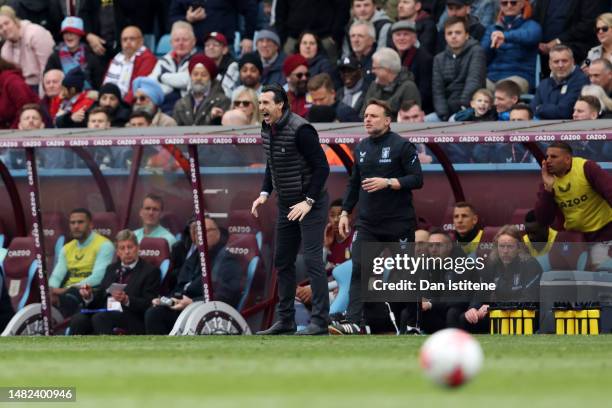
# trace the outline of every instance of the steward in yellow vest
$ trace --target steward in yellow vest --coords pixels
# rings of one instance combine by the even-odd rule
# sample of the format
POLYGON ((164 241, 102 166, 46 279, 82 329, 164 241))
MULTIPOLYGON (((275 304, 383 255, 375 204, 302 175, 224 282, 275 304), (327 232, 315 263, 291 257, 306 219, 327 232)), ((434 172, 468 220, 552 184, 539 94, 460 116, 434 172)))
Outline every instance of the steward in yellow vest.
POLYGON ((52 302, 59 307, 65 317, 73 314, 78 311, 80 300, 78 293, 78 287, 82 285, 98 286, 104 276, 106 268, 112 261, 114 254, 114 247, 111 241, 93 231, 91 213, 86 209, 74 209, 69 216, 69 226, 71 235, 74 239, 64 245, 49 280, 52 302))
POLYGON ((547 148, 546 158, 542 165, 542 179, 543 183, 538 194, 535 210, 536 217, 539 223, 547 226, 551 225, 559 211, 563 214, 564 225, 565 230, 583 232, 586 242, 600 242, 612 240, 612 176, 600 167, 596 162, 572 156, 572 149, 566 142, 554 142, 547 148))

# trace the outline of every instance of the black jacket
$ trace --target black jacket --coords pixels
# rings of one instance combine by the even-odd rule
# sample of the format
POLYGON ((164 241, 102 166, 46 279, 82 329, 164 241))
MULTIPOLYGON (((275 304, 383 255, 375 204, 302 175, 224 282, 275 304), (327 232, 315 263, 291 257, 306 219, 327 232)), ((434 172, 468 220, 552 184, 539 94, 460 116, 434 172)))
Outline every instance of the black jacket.
MULTIPOLYGON (((144 317, 144 313, 151 304, 152 299, 156 298, 159 294, 160 280, 160 270, 154 267, 140 258, 139 261, 131 272, 124 291, 129 296, 129 306, 122 306, 123 310, 144 317)), ((89 308, 102 308, 106 307, 106 300, 109 295, 106 291, 113 283, 119 283, 119 272, 122 263, 118 261, 111 264, 107 267, 105 275, 98 289, 94 290, 94 300, 86 306, 89 308)))
POLYGON ((282 43, 289 37, 297 39, 302 31, 307 30, 314 32, 319 38, 323 38, 331 36, 335 41, 337 45, 341 44, 344 33, 344 28, 348 21, 350 16, 350 0, 278 0, 276 4, 275 15, 275 27, 279 34, 282 43))
MULTIPOLYGON (((242 277, 244 272, 238 259, 233 255, 227 251, 225 246, 228 236, 226 231, 221 229, 221 238, 218 244, 209 250, 209 261, 213 268, 208 273, 212 273, 213 291, 213 300, 224 302, 234 307, 237 307, 242 293, 242 277)), ((200 265, 199 252, 196 250, 186 259, 178 272, 177 284, 171 295, 185 295, 194 300, 194 301, 203 300, 203 288, 200 265)))
POLYGON ((601 9, 598 0, 538 0, 535 6, 533 18, 543 27, 543 42, 548 42, 558 37, 563 44, 567 45, 572 49, 576 63, 580 64, 586 56, 589 49, 596 45, 597 41, 596 35, 594 34, 595 20, 601 9), (562 1, 569 12, 564 13, 562 20, 549 21, 550 12, 553 10, 557 1, 562 1))
POLYGON ((407 140, 391 131, 375 138, 369 137, 362 140, 356 147, 354 151, 355 162, 343 201, 343 209, 350 213, 359 200, 359 214, 358 225, 367 225, 388 228, 394 223, 399 224, 406 223, 416 225, 416 219, 412 199, 412 190, 421 188, 423 184, 422 173, 415 146, 407 140), (388 188, 371 193, 366 192, 361 186, 363 179, 371 177, 397 178, 401 185, 401 190, 395 190, 388 188))

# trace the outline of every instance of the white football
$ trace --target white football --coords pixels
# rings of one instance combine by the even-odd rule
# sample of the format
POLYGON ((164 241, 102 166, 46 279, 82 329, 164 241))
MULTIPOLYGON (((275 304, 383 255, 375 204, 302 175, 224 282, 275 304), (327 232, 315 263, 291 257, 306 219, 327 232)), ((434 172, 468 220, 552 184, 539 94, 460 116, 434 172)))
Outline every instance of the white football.
POLYGON ((468 333, 459 329, 449 328, 437 332, 425 341, 420 351, 420 364, 427 377, 438 384, 451 387, 458 387, 471 379, 480 371, 484 358, 482 348, 476 339, 468 333))

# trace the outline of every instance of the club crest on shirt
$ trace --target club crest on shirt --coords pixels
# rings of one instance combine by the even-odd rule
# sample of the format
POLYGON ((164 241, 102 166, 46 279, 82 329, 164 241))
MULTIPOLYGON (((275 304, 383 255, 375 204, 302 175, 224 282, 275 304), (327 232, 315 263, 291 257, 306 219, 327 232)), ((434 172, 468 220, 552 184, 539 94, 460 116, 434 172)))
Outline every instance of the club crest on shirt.
POLYGON ((360 158, 360 163, 363 163, 365 159, 366 153, 368 152, 362 151, 359 152, 360 158))
POLYGON ((390 155, 390 147, 383 147, 382 150, 381 154, 381 158, 379 161, 379 163, 386 163, 391 162, 390 155))

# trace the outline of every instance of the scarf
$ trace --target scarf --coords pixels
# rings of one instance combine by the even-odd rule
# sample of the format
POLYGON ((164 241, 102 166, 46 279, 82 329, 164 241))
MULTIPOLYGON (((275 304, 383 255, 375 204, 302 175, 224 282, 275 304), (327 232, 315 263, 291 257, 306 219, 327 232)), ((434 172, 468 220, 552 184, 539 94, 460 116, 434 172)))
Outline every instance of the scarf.
POLYGON ((413 62, 416 55, 417 49, 416 47, 411 47, 411 48, 405 51, 402 61, 402 65, 408 68, 409 70, 412 66, 413 62))
POLYGON ((354 96, 362 92, 363 83, 364 79, 362 78, 353 86, 355 87, 350 88, 344 87, 344 95, 342 101, 345 104, 351 107, 353 107, 354 106, 353 101, 354 96))
MULTIPOLYGON (((87 67, 86 52, 84 44, 80 44, 78 49, 73 53, 69 50, 65 43, 61 42, 58 52, 64 74, 66 74, 70 71, 75 68, 80 67, 83 72, 87 72, 87 67)), ((92 87, 90 83, 86 80, 84 84, 84 89, 91 89, 92 87)))

